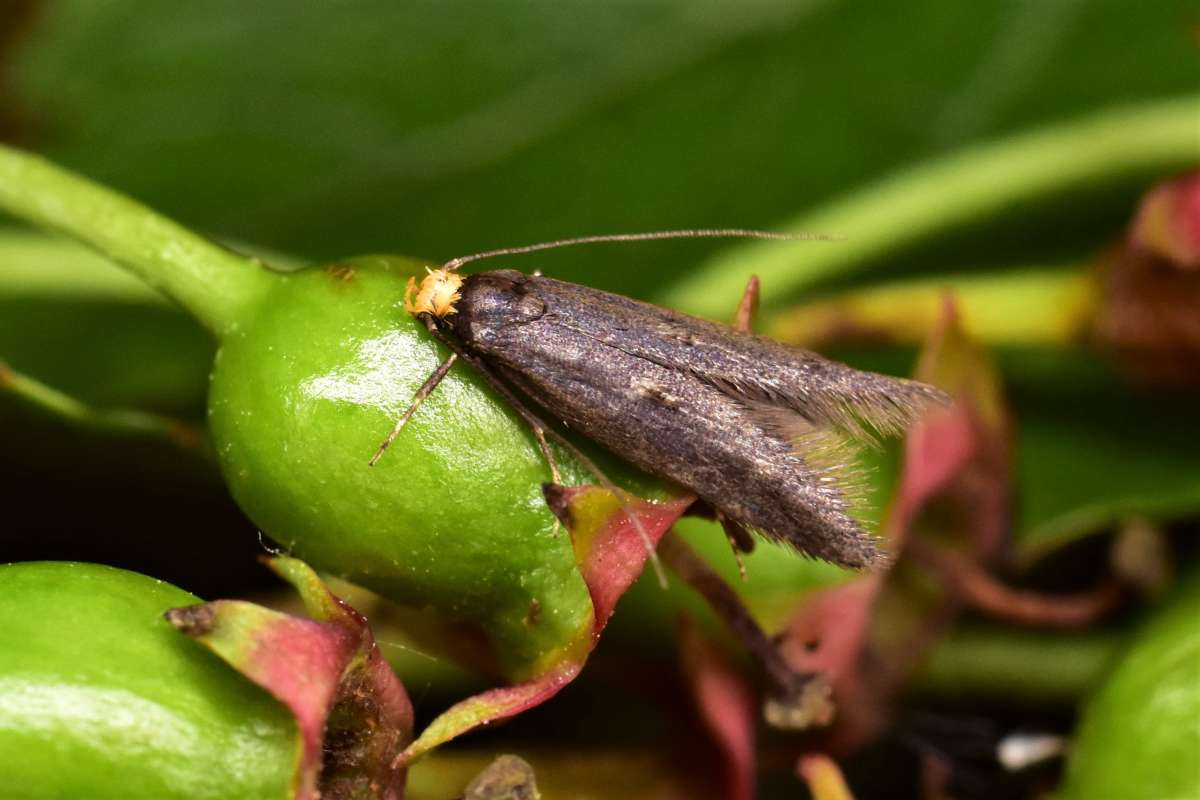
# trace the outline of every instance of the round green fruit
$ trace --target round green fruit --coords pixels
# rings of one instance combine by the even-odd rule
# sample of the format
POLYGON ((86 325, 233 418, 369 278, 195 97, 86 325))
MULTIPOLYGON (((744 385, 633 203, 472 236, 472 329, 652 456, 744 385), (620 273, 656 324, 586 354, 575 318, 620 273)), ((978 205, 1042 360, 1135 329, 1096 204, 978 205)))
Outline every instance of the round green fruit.
POLYGON ((192 594, 142 575, 93 564, 49 562, 0 565, 0 786, 5 797, 26 800, 85 798, 92 800, 285 800, 291 797, 300 757, 299 735, 293 717, 283 706, 191 640, 178 633, 162 617, 166 610, 199 602, 192 594))
POLYGON ((1195 575, 1164 610, 1151 620, 1086 707, 1067 769, 1061 800, 1087 800, 1091 798, 1121 798, 1125 800, 1181 800, 1200 797, 1200 651, 1200 577, 1195 575))
MULTIPOLYGON (((423 263, 395 257, 364 257, 276 276, 252 309, 221 337, 211 388, 208 418, 224 475, 236 500, 255 523, 285 548, 320 568, 372 589, 402 604, 429 612, 426 618, 460 632, 457 640, 473 650, 474 662, 514 681, 536 674, 588 639, 593 613, 589 594, 577 569, 571 544, 546 507, 540 486, 551 478, 548 467, 523 422, 460 361, 374 467, 367 463, 424 381, 447 354, 400 305, 408 277, 424 275, 423 263)), ((583 482, 591 480, 563 459, 570 478, 583 482)))

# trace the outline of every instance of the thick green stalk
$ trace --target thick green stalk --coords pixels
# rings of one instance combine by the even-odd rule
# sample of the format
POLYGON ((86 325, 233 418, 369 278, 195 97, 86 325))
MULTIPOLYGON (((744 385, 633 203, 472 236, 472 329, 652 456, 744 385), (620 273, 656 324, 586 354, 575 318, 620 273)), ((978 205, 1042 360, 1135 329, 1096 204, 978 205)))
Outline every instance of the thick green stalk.
POLYGON ((904 171, 782 225, 781 229, 844 235, 847 240, 801 247, 793 243, 762 242, 730 248, 696 269, 662 298, 668 306, 715 318, 727 315, 728 298, 739 296, 749 275, 756 273, 769 289, 770 302, 778 304, 818 281, 936 233, 1042 197, 1122 177, 1180 168, 1200 161, 1200 97, 1191 96, 1111 111, 977 146, 904 171))
POLYGON ((127 197, 56 166, 39 156, 0 145, 0 210, 32 224, 64 234, 85 243, 122 266, 185 308, 219 338, 234 329, 272 280, 270 272, 257 262, 236 254, 196 234, 127 197))

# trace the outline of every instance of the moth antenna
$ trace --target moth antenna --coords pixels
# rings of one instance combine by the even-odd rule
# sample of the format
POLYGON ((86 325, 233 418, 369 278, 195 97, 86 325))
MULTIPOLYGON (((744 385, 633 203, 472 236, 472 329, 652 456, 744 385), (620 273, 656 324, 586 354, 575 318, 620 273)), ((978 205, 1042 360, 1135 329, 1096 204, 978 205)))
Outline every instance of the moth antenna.
POLYGON ((791 233, 735 228, 717 228, 713 229, 685 229, 634 233, 593 235, 556 240, 528 245, 495 249, 458 257, 444 262, 441 268, 446 271, 454 271, 468 263, 500 256, 526 254, 546 250, 586 244, 605 243, 638 242, 673 239, 712 238, 742 238, 791 241, 840 241, 843 237, 825 234, 803 233, 791 233))

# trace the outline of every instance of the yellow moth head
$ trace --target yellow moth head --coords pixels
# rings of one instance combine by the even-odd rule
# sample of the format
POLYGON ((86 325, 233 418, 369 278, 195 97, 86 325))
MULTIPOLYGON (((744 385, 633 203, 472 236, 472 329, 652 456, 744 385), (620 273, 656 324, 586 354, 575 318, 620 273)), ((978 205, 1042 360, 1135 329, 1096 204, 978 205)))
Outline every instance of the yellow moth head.
POLYGON ((415 279, 410 276, 406 289, 404 301, 405 310, 414 315, 427 314, 440 319, 457 312, 455 305, 461 298, 459 291, 463 283, 463 278, 458 274, 445 269, 432 270, 427 268, 427 274, 418 288, 415 279))

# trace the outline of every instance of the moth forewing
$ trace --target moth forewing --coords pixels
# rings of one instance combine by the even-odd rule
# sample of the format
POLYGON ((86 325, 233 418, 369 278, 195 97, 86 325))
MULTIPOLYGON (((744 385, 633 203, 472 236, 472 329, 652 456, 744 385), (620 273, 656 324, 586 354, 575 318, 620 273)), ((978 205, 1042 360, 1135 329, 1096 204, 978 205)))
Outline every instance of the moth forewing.
MULTIPOLYGON (((530 425, 556 476, 547 433, 574 450, 572 443, 525 408, 517 391, 560 421, 647 472, 691 490, 732 533, 749 529, 808 554, 851 568, 871 567, 886 558, 848 510, 856 495, 856 448, 904 431, 932 403, 946 403, 945 394, 925 384, 862 371, 746 332, 757 293, 753 280, 738 310, 739 330, 599 290, 507 269, 460 277, 454 270, 478 259, 597 242, 728 236, 781 239, 828 239, 832 237, 725 229, 591 236, 486 252, 451 260, 406 291, 404 307, 493 384, 530 425)), ((373 465, 453 362, 453 356, 428 380, 371 461, 373 465)), ((612 484, 592 465, 602 484, 612 484)))
POLYGON ((848 512, 850 499, 837 474, 843 465, 835 443, 868 438, 869 429, 888 434, 907 425, 939 393, 930 387, 855 370, 801 350, 599 290, 508 270, 475 274, 465 279, 457 314, 443 322, 469 350, 478 353, 552 416, 646 471, 690 489, 724 517, 804 552, 849 567, 868 567, 883 558, 875 544, 848 512))

